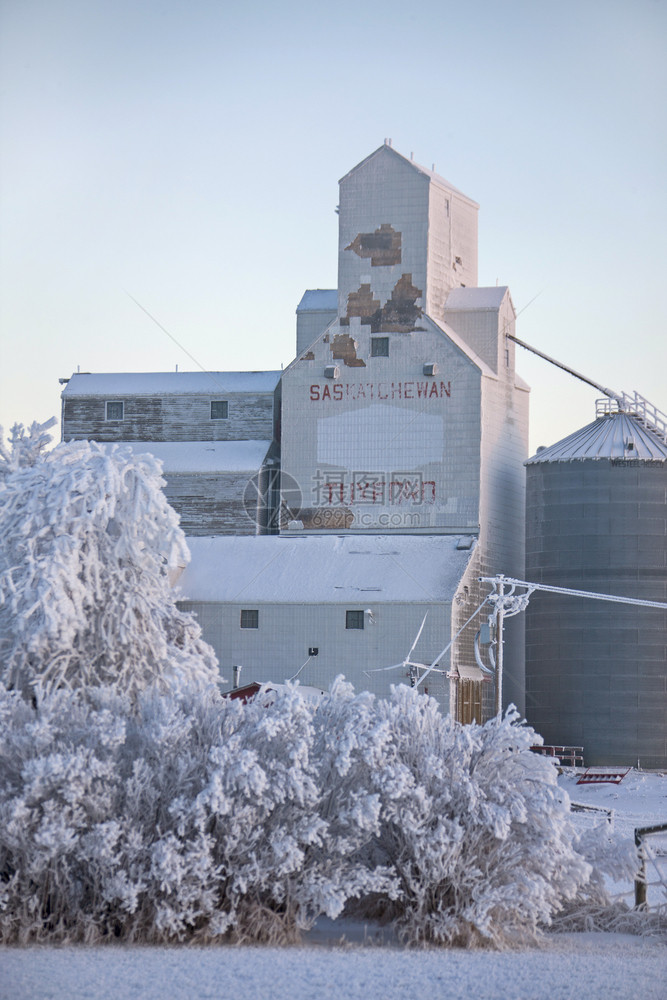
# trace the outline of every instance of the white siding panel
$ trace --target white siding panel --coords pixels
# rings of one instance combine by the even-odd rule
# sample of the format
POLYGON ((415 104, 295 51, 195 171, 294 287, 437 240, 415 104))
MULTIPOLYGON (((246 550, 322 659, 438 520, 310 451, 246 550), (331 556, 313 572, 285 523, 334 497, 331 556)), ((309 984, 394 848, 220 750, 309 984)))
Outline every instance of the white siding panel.
MULTIPOLYGON (((428 618, 413 656, 427 664, 440 653, 449 640, 450 605, 374 605, 370 599, 361 603, 334 605, 269 605, 235 604, 221 605, 186 602, 178 604, 185 610, 194 610, 202 626, 205 637, 213 646, 219 659, 221 676, 231 684, 233 664, 243 665, 242 684, 253 681, 281 683, 294 676, 307 659, 309 646, 318 648, 317 656, 312 657, 299 675, 301 683, 327 689, 336 676, 342 674, 359 690, 369 690, 385 698, 390 692, 391 685, 410 682, 407 669, 378 670, 401 662, 410 650, 424 616, 428 611, 428 618), (356 610, 373 610, 374 624, 370 624, 367 616, 364 630, 345 629, 345 611, 356 610), (259 607, 259 629, 240 629, 240 610, 259 607)), ((424 684, 427 692, 436 698, 446 712, 449 705, 449 680, 442 674, 432 673, 424 684)))

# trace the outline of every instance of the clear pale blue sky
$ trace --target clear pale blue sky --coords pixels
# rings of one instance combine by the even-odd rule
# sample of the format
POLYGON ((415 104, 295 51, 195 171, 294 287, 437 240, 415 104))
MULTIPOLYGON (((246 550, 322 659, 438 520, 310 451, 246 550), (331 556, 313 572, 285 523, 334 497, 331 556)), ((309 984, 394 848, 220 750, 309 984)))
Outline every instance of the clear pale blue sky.
MULTIPOLYGON (((664 0, 563 0, 559 3, 428 0, 412 5, 390 0, 226 4, 209 0, 5 0, 0 10, 1 188, 0 233, 0 423, 27 422, 59 414, 59 377, 81 371, 193 370, 193 363, 128 296, 129 292, 204 366, 211 369, 277 368, 293 359, 296 306, 305 288, 336 286, 338 178, 390 136, 397 150, 436 170, 480 204, 480 284, 509 284, 520 316, 517 335, 615 390, 637 390, 667 410, 666 178, 667 4, 664 0)), ((593 420, 596 393, 522 351, 518 370, 533 387, 531 451, 593 420)))

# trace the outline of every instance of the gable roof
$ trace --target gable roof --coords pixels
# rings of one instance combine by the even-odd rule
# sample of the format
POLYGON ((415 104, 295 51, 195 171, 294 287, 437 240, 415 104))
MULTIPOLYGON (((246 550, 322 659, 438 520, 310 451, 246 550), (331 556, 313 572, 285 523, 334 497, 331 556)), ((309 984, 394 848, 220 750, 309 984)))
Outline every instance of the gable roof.
POLYGON ((449 293, 444 305, 445 312, 480 311, 486 310, 495 311, 500 308, 505 297, 509 292, 508 286, 492 286, 490 287, 461 287, 453 288, 449 293))
POLYGON ((304 293, 297 307, 296 312, 298 313, 306 311, 337 312, 338 302, 338 293, 337 289, 308 289, 304 293))
POLYGON ((374 158, 379 155, 387 155, 395 157, 412 168, 416 172, 428 178, 432 183, 457 195, 475 207, 479 208, 479 204, 454 186, 444 178, 435 172, 424 167, 413 160, 406 157, 399 153, 388 143, 384 143, 361 161, 339 180, 339 185, 374 158))
POLYGON ((453 345, 461 351, 475 366, 479 368, 482 374, 493 379, 497 379, 497 375, 490 367, 463 339, 447 322, 434 320, 431 316, 424 314, 421 320, 426 320, 434 325, 440 334, 450 340, 453 345))
POLYGON ((271 446, 271 440, 234 440, 232 441, 202 441, 166 442, 142 441, 126 442, 102 445, 107 451, 116 448, 128 448, 136 455, 149 453, 162 462, 164 474, 205 473, 253 473, 260 469, 271 446))
MULTIPOLYGON (((420 318, 420 323, 429 323, 434 327, 438 334, 446 338, 481 371, 483 375, 497 380, 497 375, 483 359, 458 335, 454 329, 445 322, 436 320, 424 312, 420 318)), ((314 348, 336 325, 339 318, 335 318, 309 346, 308 350, 314 348)), ((282 374, 284 376, 291 372, 303 358, 303 351, 287 365, 282 374)), ((419 336, 419 331, 415 331, 409 336, 419 336)), ((349 327, 344 327, 345 331, 349 333, 349 327)))
POLYGON ((446 535, 434 536, 404 535, 368 535, 239 536, 195 537, 187 538, 192 560, 179 579, 180 600, 251 605, 260 603, 281 604, 306 604, 327 603, 369 606, 374 603, 448 603, 452 601, 475 546, 456 548, 470 545, 469 537, 446 535))
POLYGON ((76 373, 72 375, 62 393, 62 397, 77 396, 103 396, 107 397, 197 394, 206 396, 250 392, 273 392, 281 376, 281 371, 253 371, 249 372, 178 372, 156 373, 76 373))

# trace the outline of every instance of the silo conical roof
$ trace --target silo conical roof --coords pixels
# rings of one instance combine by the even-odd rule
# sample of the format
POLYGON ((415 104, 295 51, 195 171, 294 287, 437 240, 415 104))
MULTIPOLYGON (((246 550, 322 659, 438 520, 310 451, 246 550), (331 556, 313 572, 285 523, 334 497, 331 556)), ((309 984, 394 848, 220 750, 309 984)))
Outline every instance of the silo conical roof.
POLYGON ((599 417, 591 423, 552 445, 540 450, 526 461, 526 465, 551 462, 565 462, 581 460, 624 459, 667 461, 667 445, 656 432, 646 427, 642 421, 634 415, 623 412, 612 412, 599 417))

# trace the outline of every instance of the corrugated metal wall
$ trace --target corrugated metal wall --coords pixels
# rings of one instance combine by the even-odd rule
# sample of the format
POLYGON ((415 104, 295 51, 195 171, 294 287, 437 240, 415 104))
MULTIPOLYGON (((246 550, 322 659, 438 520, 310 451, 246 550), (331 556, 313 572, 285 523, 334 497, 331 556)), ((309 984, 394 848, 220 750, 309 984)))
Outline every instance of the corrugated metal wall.
MULTIPOLYGON (((527 718, 550 744, 584 745, 586 764, 626 764, 658 769, 667 766, 667 612, 535 592, 527 609, 526 702, 527 718)), ((667 463, 601 459, 529 464, 527 482, 527 578, 539 583, 667 602, 667 463)))

